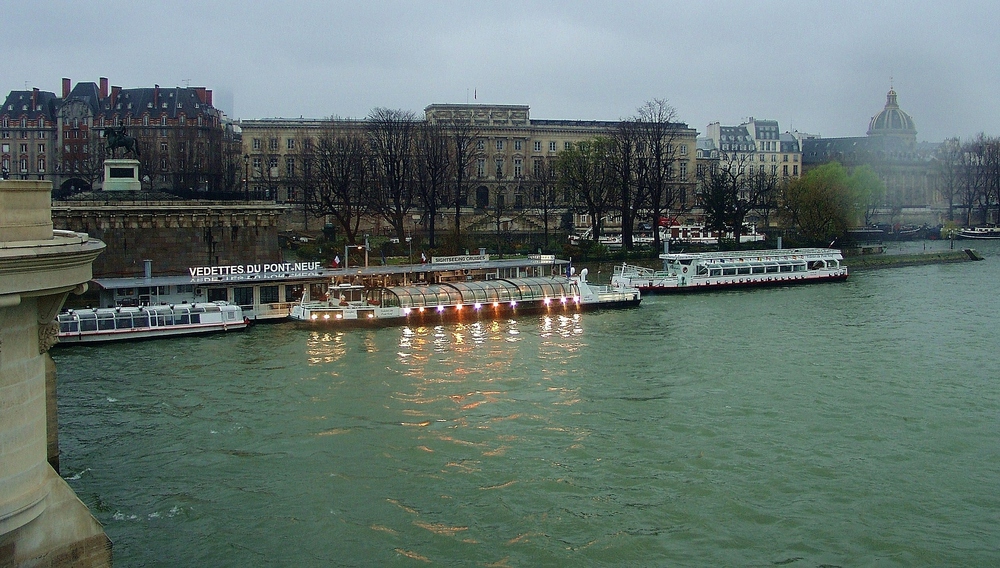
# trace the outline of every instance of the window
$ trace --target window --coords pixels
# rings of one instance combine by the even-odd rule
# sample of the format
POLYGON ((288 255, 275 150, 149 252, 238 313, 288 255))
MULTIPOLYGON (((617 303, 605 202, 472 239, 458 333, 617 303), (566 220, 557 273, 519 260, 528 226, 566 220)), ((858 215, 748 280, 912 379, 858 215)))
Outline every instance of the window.
POLYGON ((20 152, 23 153, 27 153, 28 149, 28 145, 26 144, 20 144, 20 152))
POLYGON ((45 159, 44 157, 40 157, 38 158, 37 167, 37 171, 40 172, 44 172, 45 170, 45 159))
POLYGON ((485 144, 484 140, 481 139, 477 141, 477 150, 484 150, 485 146, 485 144))
POLYGON ((47 138, 46 134, 48 134, 45 132, 38 132, 37 134, 37 138, 39 139, 43 139, 47 138))
POLYGON ((269 149, 272 150, 277 150, 278 148, 278 139, 276 138, 271 138, 269 141, 269 149))
POLYGON ((286 141, 286 148, 290 150, 296 149, 295 148, 295 139, 293 138, 288 138, 286 141))
POLYGON ((252 160, 252 166, 255 170, 259 172, 262 166, 262 159, 259 157, 254 157, 252 160))
POLYGON ((515 143, 515 151, 521 151, 522 149, 522 141, 520 140, 515 140, 514 145, 515 143))
POLYGON ((688 147, 686 144, 682 144, 681 146, 680 144, 680 154, 683 155, 687 155, 688 151, 688 147))
POLYGON ((259 288, 260 302, 261 304, 270 303, 276 303, 279 301, 278 286, 262 286, 259 288))
POLYGON ((504 148, 504 140, 500 139, 496 139, 495 144, 496 150, 503 150, 504 148))
POLYGON ((167 152, 168 150, 168 144, 165 142, 161 142, 160 144, 160 148, 161 152, 167 152))
POLYGON ((484 177, 485 173, 485 160, 481 158, 477 160, 477 177, 484 177))
POLYGON ((504 174, 504 160, 501 158, 495 160, 495 174, 497 178, 501 178, 504 174))
POLYGON ((564 143, 564 150, 570 150, 572 146, 572 143, 567 141, 565 142, 564 143))
POLYGON ((798 176, 798 165, 793 165, 793 175, 798 176))
POLYGON ((782 175, 784 176, 788 176, 788 167, 787 165, 783 165, 782 168, 782 175))
POLYGON ((784 162, 788 162, 788 155, 786 154, 785 153, 782 157, 782 161, 784 162))
POLYGON ((550 141, 549 144, 549 152, 553 152, 557 151, 557 146, 555 141, 550 141))
POLYGON ((286 160, 286 177, 293 177, 295 174, 295 162, 294 158, 288 157, 286 160))
POLYGON ((45 153, 45 145, 43 144, 38 144, 38 153, 45 153))
POLYGON ((687 180, 687 162, 680 162, 679 166, 679 170, 680 178, 683 182, 687 180))
POLYGON ((27 172, 28 170, 28 163, 26 158, 22 158, 20 161, 20 171, 23 172, 27 172))
POLYGON ((5 153, 9 153, 10 151, 10 145, 6 143, 2 145, 2 152, 5 153))
POLYGON ((533 177, 537 179, 542 176, 542 159, 534 159, 533 162, 533 174, 532 172, 533 177))
POLYGON ((514 158, 514 175, 516 179, 522 177, 522 158, 514 158))
POLYGON ((260 150, 261 148, 261 140, 258 138, 254 138, 252 142, 252 149, 255 150, 260 150))
POLYGON ((541 141, 535 141, 534 144, 533 148, 535 152, 540 152, 541 150, 541 141))

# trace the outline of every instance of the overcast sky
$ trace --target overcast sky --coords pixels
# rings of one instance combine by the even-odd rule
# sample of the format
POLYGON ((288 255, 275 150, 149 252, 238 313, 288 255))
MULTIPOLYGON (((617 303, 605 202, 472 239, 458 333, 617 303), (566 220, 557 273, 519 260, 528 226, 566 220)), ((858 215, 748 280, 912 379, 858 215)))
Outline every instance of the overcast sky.
POLYGON ((646 100, 665 99, 677 109, 679 119, 704 134, 707 123, 738 124, 750 116, 778 120, 782 131, 795 130, 828 136, 864 136, 870 118, 883 108, 891 77, 901 108, 915 119, 919 140, 938 141, 950 136, 999 135, 1000 39, 996 2, 951 0, 947 2, 799 1, 694 2, 648 1, 380 1, 146 1, 110 2, 35 0, 4 1, 0 45, 3 54, 2 93, 33 87, 60 93, 62 77, 97 82, 101 76, 122 87, 204 86, 214 90, 216 105, 235 118, 296 117, 364 117, 375 106, 417 111, 433 103, 526 104, 533 119, 613 120, 629 116, 646 100))

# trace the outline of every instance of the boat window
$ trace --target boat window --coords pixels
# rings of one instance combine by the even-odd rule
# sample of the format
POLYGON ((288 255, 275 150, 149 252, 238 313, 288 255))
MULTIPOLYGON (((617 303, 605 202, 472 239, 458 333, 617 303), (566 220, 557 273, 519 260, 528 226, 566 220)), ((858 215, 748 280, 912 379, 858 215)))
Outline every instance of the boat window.
POLYGON ((749 275, 751 272, 751 267, 747 266, 742 267, 738 268, 738 274, 743 275, 749 275))
POLYGON ((193 324, 199 324, 201 315, 200 313, 192 313, 190 316, 190 322, 193 324))
POLYGON ((779 272, 779 268, 778 265, 774 264, 770 264, 766 266, 766 273, 775 273, 779 272))
POLYGON ((96 314, 90 313, 85 314, 80 314, 80 331, 94 331, 98 330, 96 314))
POLYGON ((149 327, 149 321, 148 314, 143 312, 134 314, 133 318, 133 324, 136 328, 149 327))
POLYGON ((765 273, 765 267, 766 266, 757 264, 752 266, 752 273, 755 274, 761 274, 765 273))
POLYGON ((696 270, 696 274, 700 276, 703 276, 709 273, 709 272, 708 268, 704 265, 698 265, 696 270))
POLYGON ((128 312, 124 312, 117 314, 115 318, 116 322, 116 329, 130 329, 133 327, 132 318, 132 314, 128 312))
POLYGON ((228 290, 225 288, 209 288, 207 292, 208 294, 208 301, 228 301, 228 290))
POLYGON ((780 272, 791 272, 793 267, 791 265, 787 264, 781 264, 780 267, 780 272))
POLYGON ((298 302, 302 299, 303 293, 303 285, 299 284, 293 285, 285 285, 285 302, 298 302))
POLYGON ((98 314, 98 330, 111 330, 115 329, 115 319, 114 314, 109 313, 105 314, 98 314))
POLYGON ((734 267, 728 267, 723 269, 723 275, 731 276, 732 275, 736 275, 737 271, 738 270, 734 267))
POLYGON ((806 271, 806 265, 803 263, 796 263, 794 266, 794 271, 797 272, 802 272, 806 271))
POLYGON ((60 333, 74 333, 78 332, 79 328, 79 324, 77 321, 60 317, 59 323, 60 333))
POLYGON ((253 304, 253 287, 235 287, 233 290, 233 302, 241 307, 252 308, 253 304))
POLYGON ((260 304, 271 303, 277 303, 279 300, 278 285, 272 286, 262 286, 259 288, 260 300, 260 304))
POLYGON ((711 268, 709 271, 710 277, 718 277, 722 275, 722 269, 720 268, 711 268))

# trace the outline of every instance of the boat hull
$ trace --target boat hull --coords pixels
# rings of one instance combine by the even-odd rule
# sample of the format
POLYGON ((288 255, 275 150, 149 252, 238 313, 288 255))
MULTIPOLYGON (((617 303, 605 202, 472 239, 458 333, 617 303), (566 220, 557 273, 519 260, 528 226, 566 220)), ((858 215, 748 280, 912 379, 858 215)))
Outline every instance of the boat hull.
POLYGON ((160 338, 202 334, 220 333, 241 330, 249 326, 246 321, 225 325, 215 324, 196 326, 174 326, 167 328, 153 328, 119 329, 100 332, 83 332, 59 334, 60 344, 92 344, 126 340, 131 341, 136 341, 160 338))
POLYGON ((645 284, 633 283, 642 293, 660 294, 693 293, 738 289, 759 288, 844 281, 848 279, 848 274, 845 269, 844 273, 806 276, 802 275, 774 276, 735 278, 723 281, 718 279, 700 281, 696 280, 685 286, 679 286, 674 282, 653 282, 645 284))

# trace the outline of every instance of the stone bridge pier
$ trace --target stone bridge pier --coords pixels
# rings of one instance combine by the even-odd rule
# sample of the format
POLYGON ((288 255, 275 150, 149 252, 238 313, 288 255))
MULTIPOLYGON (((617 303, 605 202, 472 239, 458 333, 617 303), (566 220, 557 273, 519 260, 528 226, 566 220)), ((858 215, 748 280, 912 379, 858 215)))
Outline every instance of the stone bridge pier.
POLYGON ((50 464, 49 458, 58 465, 55 411, 55 369, 47 350, 58 340, 54 319, 69 293, 83 293, 92 275, 92 264, 105 247, 103 242, 72 231, 54 231, 51 219, 51 181, 0 181, 0 566, 81 567, 111 566, 111 543, 99 523, 50 464))

